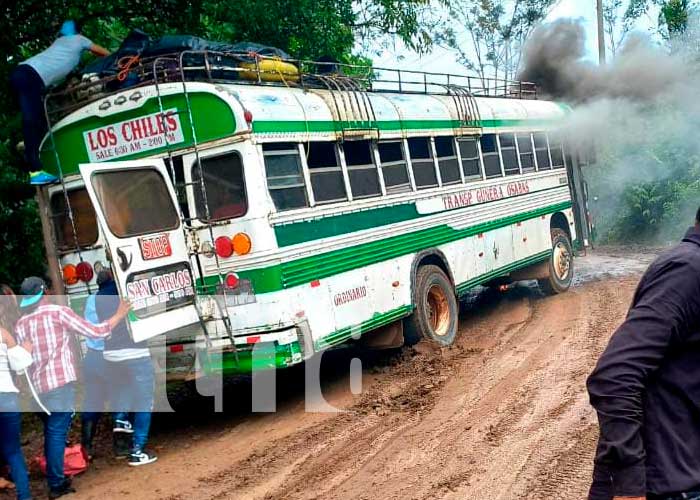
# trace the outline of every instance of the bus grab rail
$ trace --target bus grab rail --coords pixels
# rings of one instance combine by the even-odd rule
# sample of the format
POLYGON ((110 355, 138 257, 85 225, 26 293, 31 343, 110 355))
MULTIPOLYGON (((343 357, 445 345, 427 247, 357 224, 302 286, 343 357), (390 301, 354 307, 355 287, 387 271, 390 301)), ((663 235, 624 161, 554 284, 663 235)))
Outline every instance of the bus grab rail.
POLYGON ((343 81, 343 90, 385 93, 399 93, 441 95, 453 96, 451 89, 459 89, 473 97, 491 97, 521 99, 537 99, 538 93, 534 83, 508 79, 379 67, 345 63, 276 58, 247 53, 204 51, 187 51, 183 53, 167 54, 140 59, 130 58, 128 67, 123 67, 115 74, 100 78, 93 75, 83 75, 83 81, 68 84, 47 95, 50 117, 55 121, 86 105, 124 90, 153 85, 157 79, 160 83, 188 81, 196 82, 229 83, 310 89, 324 88, 331 90, 326 82, 331 78, 343 81), (298 74, 276 69, 266 69, 261 66, 262 61, 273 61, 292 64, 297 68, 298 74), (268 77, 275 77, 280 81, 271 81, 268 77), (158 61, 159 67, 152 69, 158 61))

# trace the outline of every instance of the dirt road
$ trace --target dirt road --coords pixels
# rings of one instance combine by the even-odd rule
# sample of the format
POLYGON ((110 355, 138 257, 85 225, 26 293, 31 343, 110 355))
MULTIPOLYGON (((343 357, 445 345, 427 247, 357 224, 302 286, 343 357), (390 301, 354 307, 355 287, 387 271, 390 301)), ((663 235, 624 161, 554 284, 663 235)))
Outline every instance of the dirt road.
POLYGON ((624 316, 640 272, 652 256, 645 254, 621 257, 608 253, 579 260, 579 281, 568 294, 543 298, 534 287, 521 286, 504 293, 483 293, 464 303, 456 346, 439 352, 421 347, 398 355, 343 352, 324 357, 325 394, 328 401, 346 411, 334 414, 304 413, 303 370, 290 370, 278 376, 278 411, 270 414, 250 414, 248 382, 231 382, 226 389, 226 412, 216 415, 209 414, 210 401, 187 394, 176 402, 177 414, 157 416, 153 443, 161 459, 155 465, 134 470, 107 458, 98 459, 94 470, 76 480, 77 498, 234 499, 533 499, 584 499, 597 435, 594 415, 587 402, 584 381, 609 337, 624 316), (351 358, 361 356, 364 373, 362 394, 355 396, 350 390, 347 373, 351 358))

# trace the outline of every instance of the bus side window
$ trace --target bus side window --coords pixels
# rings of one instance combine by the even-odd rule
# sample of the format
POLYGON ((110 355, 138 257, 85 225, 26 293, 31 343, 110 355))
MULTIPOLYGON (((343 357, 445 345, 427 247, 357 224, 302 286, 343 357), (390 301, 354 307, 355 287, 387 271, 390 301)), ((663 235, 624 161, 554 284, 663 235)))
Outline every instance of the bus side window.
POLYGON ((514 134, 501 134, 499 138, 505 174, 507 176, 520 174, 520 166, 519 166, 514 134))
POLYGON ((312 142, 305 145, 306 149, 307 161, 315 201, 319 204, 322 204, 345 201, 348 199, 341 166, 336 149, 336 144, 333 142, 312 142))
POLYGON ((500 160, 499 155, 496 138, 495 134, 488 134, 481 137, 480 139, 484 165, 485 173, 487 178, 494 178, 502 176, 500 160))
POLYGON ((371 147, 371 142, 367 140, 348 140, 343 143, 343 150, 346 162, 352 194, 354 199, 358 199, 372 197, 381 195, 381 190, 377 168, 373 159, 373 155, 371 147))
POLYGON ((476 138, 467 138, 458 140, 458 144, 461 157, 463 173, 466 180, 480 180, 482 177, 482 173, 481 160, 479 154, 477 142, 476 138))
POLYGON ((545 133, 534 133, 533 136, 534 140, 535 150, 537 161, 538 170, 551 170, 551 166, 549 154, 548 149, 547 138, 545 133))
POLYGON ((402 142, 398 141, 391 141, 377 143, 381 166, 382 173, 385 183, 387 194, 392 194, 411 191, 411 187, 410 180, 407 169, 407 163, 404 154, 402 142))
POLYGON ((456 151, 454 138, 450 137, 442 136, 440 137, 435 137, 435 145, 439 168, 443 185, 457 184, 461 182, 460 168, 456 151))
POLYGON ((409 153, 414 177, 417 189, 425 189, 438 186, 438 182, 429 138, 408 138, 409 153))
MULTIPOLYGON (((200 159, 206 192, 206 197, 209 207, 209 220, 213 221, 241 217, 247 212, 248 207, 245 187, 242 161, 238 152, 232 152, 217 156, 200 159)), ((199 184, 195 184, 194 191, 197 215, 203 221, 207 220, 202 193, 199 184)), ((192 167, 192 176, 193 182, 200 182, 199 169, 195 163, 192 167)))
POLYGON ((269 143, 263 145, 263 151, 269 192, 277 210, 281 211, 309 207, 301 161, 297 145, 293 143, 269 143))
POLYGON ((558 169, 565 168, 565 162, 562 144, 560 137, 555 134, 549 135, 549 140, 550 154, 553 168, 558 169))
POLYGON ((518 133, 516 137, 520 156, 520 161, 523 173, 533 172, 537 169, 535 167, 534 154, 532 142, 532 135, 529 133, 518 133))

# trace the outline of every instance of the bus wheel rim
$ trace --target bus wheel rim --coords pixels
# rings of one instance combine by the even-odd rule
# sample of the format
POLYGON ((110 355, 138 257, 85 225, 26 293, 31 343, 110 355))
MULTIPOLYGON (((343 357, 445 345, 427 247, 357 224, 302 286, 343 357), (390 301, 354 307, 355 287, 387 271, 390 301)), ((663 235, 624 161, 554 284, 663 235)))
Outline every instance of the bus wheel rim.
POLYGON ((438 285, 434 285, 430 287, 427 296, 427 304, 428 308, 430 325, 435 335, 442 337, 447 335, 449 331, 451 315, 448 298, 443 288, 438 285))
POLYGON ((564 281, 568 278, 571 267, 571 255, 568 249, 564 243, 558 242, 554 248, 553 261, 553 267, 556 275, 559 280, 564 281))

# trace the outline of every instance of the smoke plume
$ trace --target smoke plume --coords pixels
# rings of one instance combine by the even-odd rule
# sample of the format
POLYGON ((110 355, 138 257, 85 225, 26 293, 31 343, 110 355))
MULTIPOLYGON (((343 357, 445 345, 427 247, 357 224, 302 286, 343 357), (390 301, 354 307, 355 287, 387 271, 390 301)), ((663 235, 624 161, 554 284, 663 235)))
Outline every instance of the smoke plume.
POLYGON ((671 43, 654 42, 645 34, 631 34, 610 63, 602 66, 586 60, 585 31, 580 21, 560 20, 537 28, 524 49, 520 78, 537 84, 542 97, 567 102, 573 107, 565 131, 571 152, 584 155, 595 149, 597 165, 583 170, 589 184, 593 215, 597 217, 601 230, 614 240, 647 239, 675 239, 689 224, 700 201, 700 142, 695 139, 700 122, 700 78, 697 31, 691 28, 684 38, 671 43))
POLYGON ((605 97, 647 101, 660 95, 678 91, 677 85, 683 86, 694 74, 681 53, 671 56, 665 48, 653 43, 649 37, 640 33, 632 33, 609 65, 600 66, 586 60, 586 33, 580 21, 564 19, 536 28, 524 49, 523 66, 520 76, 522 80, 537 83, 545 96, 575 102, 581 102, 605 97))

